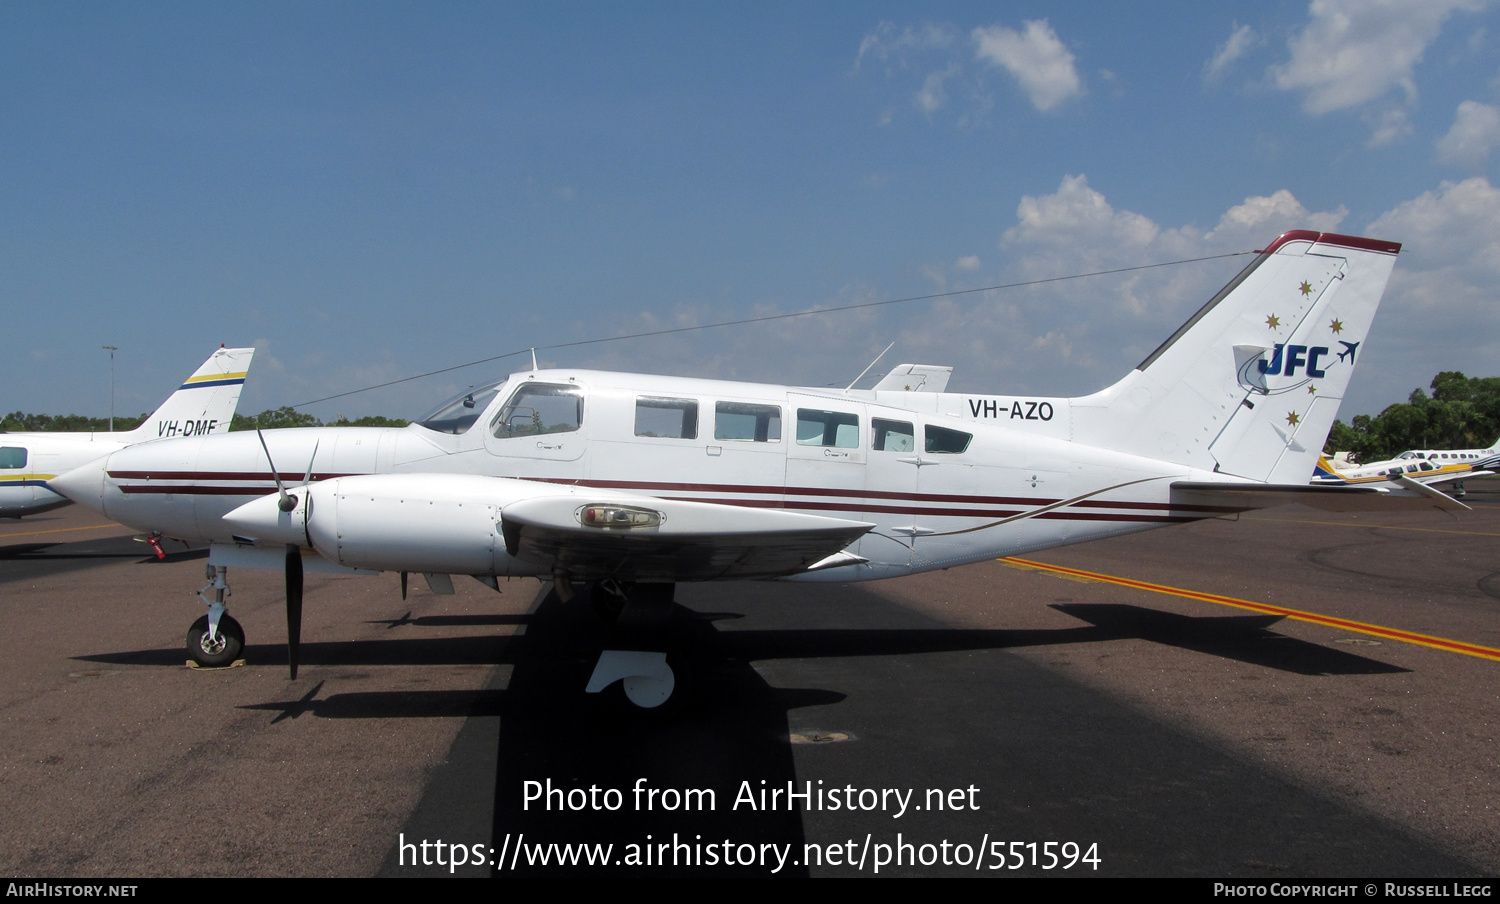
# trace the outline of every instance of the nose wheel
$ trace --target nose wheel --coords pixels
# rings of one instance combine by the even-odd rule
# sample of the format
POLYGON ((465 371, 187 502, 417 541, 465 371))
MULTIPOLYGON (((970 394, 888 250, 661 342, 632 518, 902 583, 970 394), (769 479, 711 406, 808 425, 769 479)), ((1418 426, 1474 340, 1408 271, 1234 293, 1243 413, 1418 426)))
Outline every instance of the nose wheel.
POLYGON ((225 600, 229 592, 226 567, 209 564, 206 575, 209 582, 199 593, 199 597, 209 608, 209 613, 197 619, 188 630, 186 644, 187 653, 194 663, 203 668, 223 668, 231 665, 240 658, 244 645, 244 632, 239 623, 225 611, 225 600), (212 600, 203 594, 210 590, 215 592, 212 600), (213 630, 209 629, 211 620, 216 620, 213 630))
POLYGON ((227 667, 240 658, 244 645, 244 632, 239 623, 231 616, 225 614, 220 617, 215 634, 210 636, 207 614, 194 621, 188 632, 186 642, 187 653, 194 662, 205 668, 220 668, 227 667))

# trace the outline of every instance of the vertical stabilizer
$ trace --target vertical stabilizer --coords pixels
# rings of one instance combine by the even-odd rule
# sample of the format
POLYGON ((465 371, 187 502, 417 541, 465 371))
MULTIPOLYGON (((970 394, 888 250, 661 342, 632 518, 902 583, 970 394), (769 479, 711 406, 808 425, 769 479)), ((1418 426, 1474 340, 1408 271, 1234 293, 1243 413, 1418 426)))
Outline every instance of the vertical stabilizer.
POLYGON ((1400 247, 1398 243, 1325 233, 1294 231, 1282 235, 1125 379, 1098 394, 1074 401, 1075 439, 1211 471, 1274 483, 1305 483, 1316 465, 1355 366, 1400 247))
POLYGON ((133 443, 165 438, 223 433, 229 430, 255 348, 219 348, 167 400, 134 431, 113 435, 123 441, 133 443))

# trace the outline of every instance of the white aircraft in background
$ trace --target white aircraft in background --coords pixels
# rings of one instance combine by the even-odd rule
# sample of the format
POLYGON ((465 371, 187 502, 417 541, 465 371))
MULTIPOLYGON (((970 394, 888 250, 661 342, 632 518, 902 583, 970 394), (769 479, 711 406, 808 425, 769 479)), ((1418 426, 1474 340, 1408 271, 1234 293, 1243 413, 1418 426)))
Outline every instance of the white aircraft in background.
POLYGON ((1397 491, 1307 485, 1401 246, 1369 239, 1295 230, 1281 236, 1134 371, 1101 392, 1074 399, 943 393, 948 368, 911 365, 866 392, 564 369, 525 371, 456 399, 419 423, 400 429, 303 428, 183 439, 124 449, 52 482, 71 498, 137 528, 210 543, 211 610, 189 630, 189 653, 204 664, 226 664, 239 654, 244 633, 223 608, 229 566, 284 568, 287 578, 289 661, 296 677, 304 571, 381 572, 422 573, 436 592, 451 592, 451 574, 469 575, 493 587, 504 576, 550 577, 564 601, 578 580, 620 613, 586 689, 618 688, 628 705, 663 713, 679 706, 690 685, 687 658, 670 637, 672 598, 676 582, 755 579, 849 582, 898 576, 1290 502, 1339 510, 1458 504, 1397 491))
POLYGON ((228 432, 254 352, 254 348, 230 349, 220 347, 156 411, 134 430, 111 432, 71 432, 0 433, 0 517, 18 518, 70 504, 68 499, 49 488, 49 480, 100 457, 138 443, 172 437, 186 437, 228 432))
POLYGON ((1500 470, 1500 439, 1490 447, 1483 449, 1441 450, 1410 450, 1390 460, 1366 463, 1340 468, 1325 458, 1320 457, 1311 482, 1316 485, 1345 486, 1378 486, 1389 484, 1415 489, 1408 485, 1412 483, 1425 487, 1452 482, 1455 495, 1464 495, 1462 481, 1467 478, 1500 470))

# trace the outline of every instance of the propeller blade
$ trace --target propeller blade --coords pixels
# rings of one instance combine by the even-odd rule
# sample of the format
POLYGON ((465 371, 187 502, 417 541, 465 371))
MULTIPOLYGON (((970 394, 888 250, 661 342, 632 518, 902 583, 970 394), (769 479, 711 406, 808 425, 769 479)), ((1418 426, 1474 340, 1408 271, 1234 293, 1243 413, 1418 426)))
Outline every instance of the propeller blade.
POLYGON ((288 649, 290 672, 290 677, 295 680, 298 670, 304 579, 302 558, 300 548, 293 544, 288 544, 286 552, 286 606, 288 633, 288 649))
POLYGON ((294 509, 297 501, 295 497, 288 494, 280 478, 270 454, 262 431, 258 427, 256 432, 262 446, 280 497, 279 506, 281 511, 289 513, 294 509))
POLYGON ((320 442, 320 439, 315 442, 314 448, 308 462, 307 470, 303 482, 304 486, 310 485, 313 472, 314 463, 320 442))
POLYGON ((400 572, 401 594, 403 601, 407 599, 408 587, 408 572, 404 571, 400 572))

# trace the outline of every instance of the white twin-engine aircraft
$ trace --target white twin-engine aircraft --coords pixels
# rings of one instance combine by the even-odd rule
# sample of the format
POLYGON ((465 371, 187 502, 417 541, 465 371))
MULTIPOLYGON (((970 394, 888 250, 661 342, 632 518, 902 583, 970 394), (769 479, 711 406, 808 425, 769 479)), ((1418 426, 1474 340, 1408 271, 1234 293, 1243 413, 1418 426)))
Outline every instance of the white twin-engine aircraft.
POLYGON ((222 606, 228 566, 286 568, 291 675, 296 676, 303 570, 392 571, 423 574, 434 591, 451 592, 452 574, 467 574, 493 587, 504 576, 550 577, 563 600, 583 581, 601 610, 619 613, 586 690, 616 689, 629 706, 660 712, 680 706, 689 686, 685 651, 674 648, 668 628, 676 582, 747 579, 850 582, 898 576, 1289 502, 1342 510, 1440 502, 1399 491, 1307 485, 1356 361, 1339 347, 1364 341, 1400 245, 1362 238, 1298 231, 1283 234, 1125 379, 1093 395, 1075 399, 945 394, 947 368, 905 364, 872 391, 842 391, 565 369, 523 372, 460 398, 405 429, 304 428, 182 439, 126 449, 54 481, 67 495, 135 528, 211 543, 210 568, 215 597, 189 634, 189 653, 202 664, 225 664, 238 655, 244 634, 222 606))
POLYGON ((1464 495, 1463 480, 1469 477, 1500 471, 1500 439, 1490 447, 1485 449, 1441 450, 1409 450, 1392 459, 1339 468, 1325 458, 1320 457, 1311 482, 1315 485, 1350 486, 1371 485, 1375 486, 1392 485, 1430 494, 1440 494, 1433 486, 1451 483, 1453 495, 1464 495))
POLYGON ((228 432, 255 349, 228 349, 220 347, 164 403, 135 430, 114 432, 74 432, 0 433, 0 517, 19 518, 69 504, 69 500, 51 489, 48 481, 83 464, 133 444, 167 438, 228 432))

